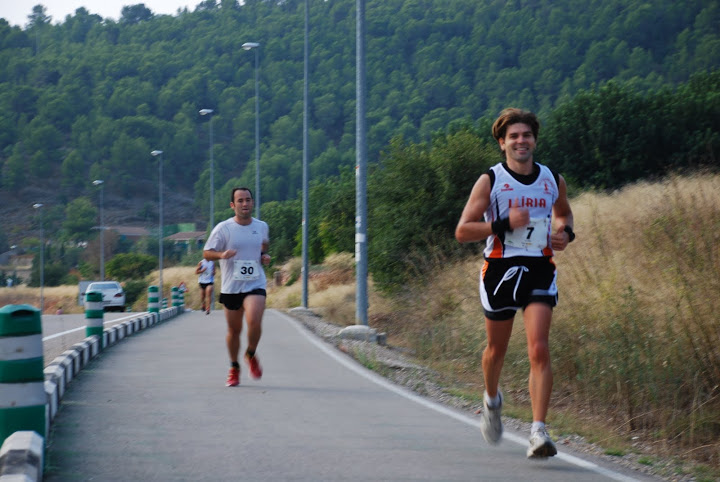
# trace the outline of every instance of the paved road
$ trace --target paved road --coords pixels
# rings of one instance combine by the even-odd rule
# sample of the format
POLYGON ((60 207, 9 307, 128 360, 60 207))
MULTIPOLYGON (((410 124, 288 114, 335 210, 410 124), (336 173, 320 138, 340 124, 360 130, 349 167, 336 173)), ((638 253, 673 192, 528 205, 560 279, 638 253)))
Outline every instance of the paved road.
POLYGON ((88 365, 70 385, 52 427, 47 446, 46 481, 219 481, 252 480, 260 481, 459 480, 550 480, 557 481, 642 480, 638 474, 623 474, 565 454, 543 463, 526 460, 524 444, 514 443, 526 437, 513 434, 499 447, 486 446, 476 425, 476 420, 425 401, 374 376, 308 333, 303 327, 283 314, 270 310, 265 316, 263 340, 258 354, 266 371, 262 381, 250 381, 244 366, 240 388, 227 388, 223 385, 228 366, 224 342, 224 320, 221 310, 207 316, 200 312, 190 312, 137 334, 108 349, 88 365))

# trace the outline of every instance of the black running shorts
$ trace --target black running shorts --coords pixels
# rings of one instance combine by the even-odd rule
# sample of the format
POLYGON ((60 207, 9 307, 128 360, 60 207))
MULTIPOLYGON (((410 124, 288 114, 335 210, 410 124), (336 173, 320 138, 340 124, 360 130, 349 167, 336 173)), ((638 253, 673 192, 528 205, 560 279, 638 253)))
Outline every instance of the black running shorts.
POLYGON ((251 295, 257 295, 266 296, 266 289, 256 289, 246 293, 230 294, 221 293, 219 298, 219 302, 225 306, 229 310, 238 310, 243 308, 243 303, 246 296, 251 295))
POLYGON ((507 320, 513 318, 518 309, 523 309, 532 302, 540 302, 545 303, 552 307, 556 306, 558 299, 558 292, 556 282, 556 268, 551 257, 513 257, 507 258, 486 260, 480 275, 480 295, 486 318, 493 320, 507 320))

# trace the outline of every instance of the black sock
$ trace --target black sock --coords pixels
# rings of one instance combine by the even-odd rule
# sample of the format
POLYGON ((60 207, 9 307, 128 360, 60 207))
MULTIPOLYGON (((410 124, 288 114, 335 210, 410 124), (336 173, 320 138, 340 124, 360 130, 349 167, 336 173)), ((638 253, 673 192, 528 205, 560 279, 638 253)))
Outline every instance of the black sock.
POLYGON ((239 369, 240 367, 239 362, 235 361, 236 362, 231 362, 231 366, 232 368, 236 368, 239 369))
POLYGON ((246 355, 250 358, 254 357, 255 351, 253 350, 247 349, 246 351, 246 355))

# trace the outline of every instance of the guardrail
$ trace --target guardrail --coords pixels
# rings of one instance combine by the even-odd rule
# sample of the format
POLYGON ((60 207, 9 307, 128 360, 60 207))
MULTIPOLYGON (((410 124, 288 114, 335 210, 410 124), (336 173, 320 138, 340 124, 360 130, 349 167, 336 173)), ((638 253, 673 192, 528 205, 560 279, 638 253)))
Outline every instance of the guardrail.
POLYGON ((73 345, 43 368, 42 346, 39 309, 26 305, 9 305, 0 309, 0 394, 0 440, 4 439, 0 452, 0 482, 21 480, 29 482, 42 480, 44 464, 45 440, 68 385, 88 363, 103 350, 138 332, 175 317, 185 311, 184 303, 152 312, 146 312, 98 332, 96 326, 102 326, 102 319, 91 303, 88 309, 95 310, 85 316, 89 321, 85 339, 73 345), (41 370, 38 377, 31 368, 37 367, 37 349, 30 348, 39 340, 40 345, 39 352, 39 366, 41 370), (31 417, 16 418, 19 409, 24 415, 28 410, 32 411, 31 417))

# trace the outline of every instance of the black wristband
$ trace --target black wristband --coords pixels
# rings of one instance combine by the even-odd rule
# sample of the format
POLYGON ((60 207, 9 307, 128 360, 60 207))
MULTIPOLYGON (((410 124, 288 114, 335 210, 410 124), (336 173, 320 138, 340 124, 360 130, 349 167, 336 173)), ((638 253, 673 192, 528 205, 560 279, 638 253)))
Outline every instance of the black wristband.
POLYGON ((497 235, 501 234, 508 231, 511 231, 509 217, 506 217, 492 222, 491 225, 492 232, 497 235))
POLYGON ((565 226, 564 227, 564 232, 568 233, 569 237, 569 241, 567 242, 571 242, 574 241, 576 236, 574 232, 573 231, 572 227, 571 227, 567 225, 565 226))

